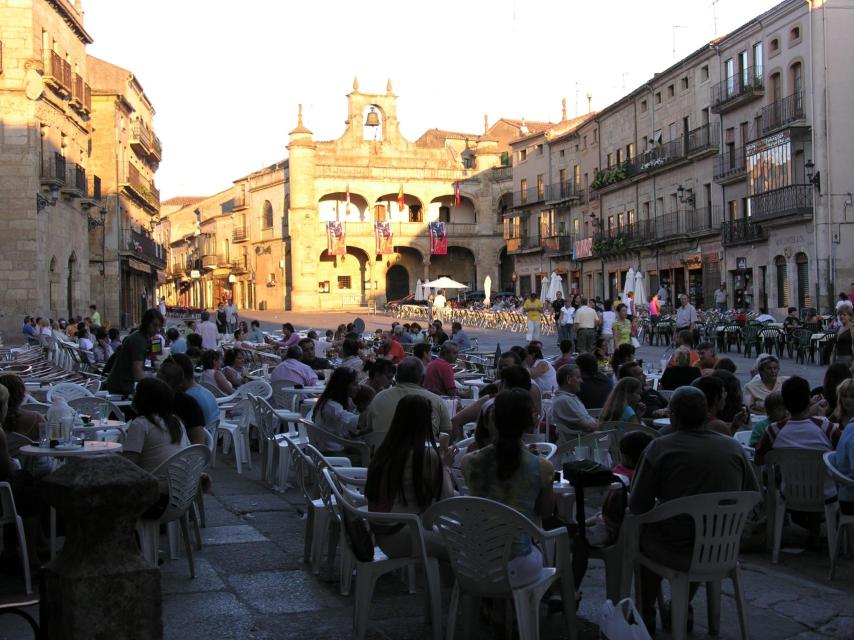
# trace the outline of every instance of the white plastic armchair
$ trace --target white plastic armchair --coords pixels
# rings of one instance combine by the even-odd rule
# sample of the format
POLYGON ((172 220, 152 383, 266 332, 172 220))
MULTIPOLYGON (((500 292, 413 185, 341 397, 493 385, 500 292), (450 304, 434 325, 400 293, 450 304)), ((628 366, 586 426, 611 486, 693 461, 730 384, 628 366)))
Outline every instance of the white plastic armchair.
MULTIPOLYGON (((279 421, 272 407, 268 401, 261 397, 250 395, 249 400, 254 410, 255 424, 259 432, 260 451, 262 472, 262 480, 281 491, 286 489, 290 458, 290 452, 286 442, 279 437, 278 430, 279 421)), ((288 434, 297 438, 299 434, 288 434)))
POLYGON ((17 514, 13 496, 11 486, 8 482, 0 482, 0 530, 5 525, 14 525, 17 533, 24 578, 26 594, 32 593, 32 589, 27 542, 22 518, 17 514))
POLYGON ((175 521, 179 521, 187 555, 191 578, 195 578, 195 570, 189 533, 189 513, 197 497, 202 473, 207 466, 210 459, 210 451, 206 445, 193 445, 176 453, 151 472, 159 480, 164 480, 168 488, 168 505, 159 519, 140 519, 137 524, 137 529, 141 543, 143 555, 148 561, 157 567, 159 528, 160 524, 165 524, 175 521))
POLYGON ((94 419, 98 418, 99 413, 105 402, 108 406, 109 415, 113 415, 117 420, 122 421, 126 420, 124 413, 120 408, 113 403, 101 397, 92 396, 74 398, 68 401, 69 406, 79 413, 90 415, 94 419))
POLYGON ((87 388, 82 385, 74 383, 59 383, 49 388, 47 392, 47 399, 48 403, 52 403, 55 397, 63 397, 68 402, 76 398, 87 397, 92 397, 93 394, 87 388))
POLYGON ((270 384, 264 380, 256 379, 257 380, 252 380, 237 387, 236 391, 237 397, 248 398, 251 394, 269 401, 274 393, 270 384))
MULTIPOLYGON (((849 546, 852 542, 851 534, 854 534, 854 515, 847 515, 840 512, 838 515, 835 537, 835 543, 830 550, 831 556, 830 563, 829 580, 833 580, 835 576, 835 569, 839 554, 843 545, 844 534, 849 526, 848 535, 849 546)), ((832 479, 840 489, 844 487, 850 489, 854 489, 854 478, 847 476, 838 470, 835 459, 836 453, 831 451, 823 453, 823 461, 832 479)))
POLYGON ((347 439, 324 429, 318 427, 304 418, 301 422, 305 425, 309 441, 314 446, 322 452, 326 450, 328 444, 334 444, 355 452, 361 458, 361 465, 366 467, 370 465, 371 451, 370 446, 361 440, 347 439))
POLYGON ((642 596, 638 569, 642 566, 670 581, 672 597, 672 632, 674 640, 684 640, 687 636, 690 582, 706 582, 709 632, 717 636, 720 625, 720 607, 721 581, 726 578, 732 579, 739 618, 742 639, 747 640, 750 636, 748 629, 747 611, 740 579, 739 552, 740 538, 751 510, 761 499, 760 492, 721 492, 695 495, 668 501, 641 515, 627 515, 622 525, 621 537, 624 547, 621 591, 628 594, 630 578, 634 570, 636 577, 635 597, 640 607, 642 596), (640 527, 665 521, 677 516, 688 516, 693 519, 695 535, 689 568, 685 571, 680 571, 659 563, 646 556, 639 548, 640 527))
POLYGON ((367 629, 368 615, 376 581, 382 575, 406 567, 422 565, 425 570, 427 587, 426 596, 426 612, 432 628, 432 640, 442 640, 440 574, 437 560, 427 556, 421 521, 417 515, 409 514, 371 512, 359 509, 350 502, 333 472, 326 467, 322 472, 322 477, 334 497, 333 507, 340 521, 348 517, 357 526, 365 526, 361 523, 380 524, 402 523, 405 531, 410 532, 412 555, 406 557, 389 558, 375 547, 373 559, 364 562, 357 558, 347 528, 342 526, 344 541, 354 562, 356 579, 353 626, 355 640, 363 640, 367 629))
MULTIPOLYGON (((460 599, 475 597, 505 598, 512 601, 518 624, 520 640, 535 640, 539 638, 539 603, 554 581, 560 581, 563 610, 570 636, 574 640, 579 636, 575 614, 575 594, 567 530, 563 528, 545 532, 516 510, 492 500, 468 496, 445 499, 433 505, 420 517, 425 526, 438 532, 447 547, 456 581, 452 592, 446 634, 453 639, 460 599), (513 557, 513 547, 520 535, 527 535, 536 543, 542 544, 545 565, 532 583, 519 587, 511 587, 508 564, 513 557)), ((465 608, 463 637, 473 637, 470 631, 470 607, 465 608)))

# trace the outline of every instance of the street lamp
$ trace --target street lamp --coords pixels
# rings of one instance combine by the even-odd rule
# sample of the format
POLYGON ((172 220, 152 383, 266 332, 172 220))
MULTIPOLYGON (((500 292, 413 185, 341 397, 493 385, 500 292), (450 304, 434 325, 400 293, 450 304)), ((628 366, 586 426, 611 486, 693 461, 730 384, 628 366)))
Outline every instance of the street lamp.
POLYGON ((695 207, 696 199, 692 189, 686 189, 680 184, 677 189, 677 193, 678 197, 680 203, 686 203, 693 208, 695 207))
POLYGON ((807 183, 813 185, 820 194, 821 191, 821 178, 820 171, 815 171, 815 165, 812 160, 808 160, 804 166, 806 175, 807 183))

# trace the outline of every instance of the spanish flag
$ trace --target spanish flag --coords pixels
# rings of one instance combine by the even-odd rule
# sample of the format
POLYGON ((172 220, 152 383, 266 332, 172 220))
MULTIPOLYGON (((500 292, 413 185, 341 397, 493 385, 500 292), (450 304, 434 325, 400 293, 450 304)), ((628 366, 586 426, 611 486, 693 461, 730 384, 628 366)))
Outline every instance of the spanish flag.
POLYGON ((397 202, 399 210, 402 211, 404 207, 404 193, 402 183, 401 185, 398 194, 397 198, 397 202))

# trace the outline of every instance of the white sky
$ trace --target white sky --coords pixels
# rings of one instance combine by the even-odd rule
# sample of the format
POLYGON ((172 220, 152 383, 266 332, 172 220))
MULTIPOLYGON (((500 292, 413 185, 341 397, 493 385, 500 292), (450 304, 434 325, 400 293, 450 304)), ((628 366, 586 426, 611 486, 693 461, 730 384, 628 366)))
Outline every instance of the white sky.
MULTIPOLYGON (((347 95, 356 74, 363 92, 384 93, 387 78, 392 78, 403 135, 413 140, 430 127, 480 133, 485 112, 492 123, 501 116, 559 121, 562 96, 566 98, 570 117, 577 111, 586 112, 586 93, 593 93, 593 109, 600 109, 673 63, 673 24, 685 27, 675 30, 676 54, 681 59, 715 36, 712 0, 598 0, 435 0, 426 3, 407 0, 147 0, 84 0, 85 26, 95 40, 89 53, 134 71, 156 108, 155 128, 164 145, 164 157, 155 179, 164 199, 177 195, 209 195, 229 186, 234 179, 286 157, 287 132, 295 126, 297 103, 304 103, 304 121, 318 139, 334 139, 343 132, 347 95)), ((725 34, 774 5, 775 0, 717 0, 717 35, 725 34)))

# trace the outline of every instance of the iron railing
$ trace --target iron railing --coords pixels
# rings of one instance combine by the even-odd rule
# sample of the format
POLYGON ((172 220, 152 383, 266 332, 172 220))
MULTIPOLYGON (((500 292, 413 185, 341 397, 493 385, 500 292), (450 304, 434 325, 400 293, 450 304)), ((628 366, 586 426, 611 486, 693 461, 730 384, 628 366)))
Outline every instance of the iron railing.
POLYGON ((131 144, 140 147, 144 154, 151 156, 159 160, 162 156, 162 149, 160 140, 148 126, 143 122, 139 120, 133 123, 131 144))
POLYGON ((160 195, 159 191, 152 182, 145 178, 133 164, 128 164, 127 169, 127 180, 125 184, 129 185, 134 192, 144 201, 155 209, 159 208, 160 200, 160 195))
POLYGON ((721 241, 723 246, 727 246, 739 244, 756 242, 763 239, 764 235, 761 227, 753 223, 752 218, 741 218, 736 220, 724 221, 721 226, 721 241))
POLYGON ((719 148, 719 123, 707 123, 689 132, 687 136, 687 154, 693 154, 719 148))
POLYGON ((765 135, 777 129, 791 124, 796 121, 804 119, 805 115, 804 107, 803 92, 799 91, 780 100, 775 101, 760 110, 759 115, 761 135, 765 135))
POLYGON ((718 181, 733 178, 746 174, 746 162, 745 151, 743 147, 739 147, 717 156, 715 160, 715 166, 713 176, 714 180, 718 181))
POLYGON ((55 152, 44 157, 41 169, 41 177, 43 181, 50 181, 62 184, 66 183, 66 159, 60 154, 55 152))
POLYGON ((580 184, 577 184, 571 181, 565 181, 549 184, 546 188, 546 200, 551 201, 556 201, 574 199, 581 197, 582 188, 580 184))
POLYGON ((149 236, 132 229, 122 229, 122 250, 145 260, 159 268, 165 268, 166 262, 166 250, 164 246, 156 242, 149 236))
POLYGON ((813 214, 813 185, 806 185, 794 185, 777 189, 750 197, 750 211, 753 220, 758 222, 793 215, 813 214))
POLYGON ((73 189, 79 192, 81 196, 85 198, 87 195, 87 183, 85 170, 80 165, 73 163, 66 163, 66 170, 67 172, 66 176, 65 183, 67 189, 73 189))
POLYGON ((538 232, 523 232, 517 237, 506 238, 507 252, 512 253, 529 250, 533 250, 542 247, 540 236, 538 232))
POLYGON ((241 242, 247 240, 247 229, 244 227, 234 227, 232 231, 232 242, 241 242))
POLYGON ((751 67, 745 68, 711 88, 711 95, 712 109, 717 110, 741 98, 749 98, 760 94, 764 89, 764 84, 761 67, 751 67))

